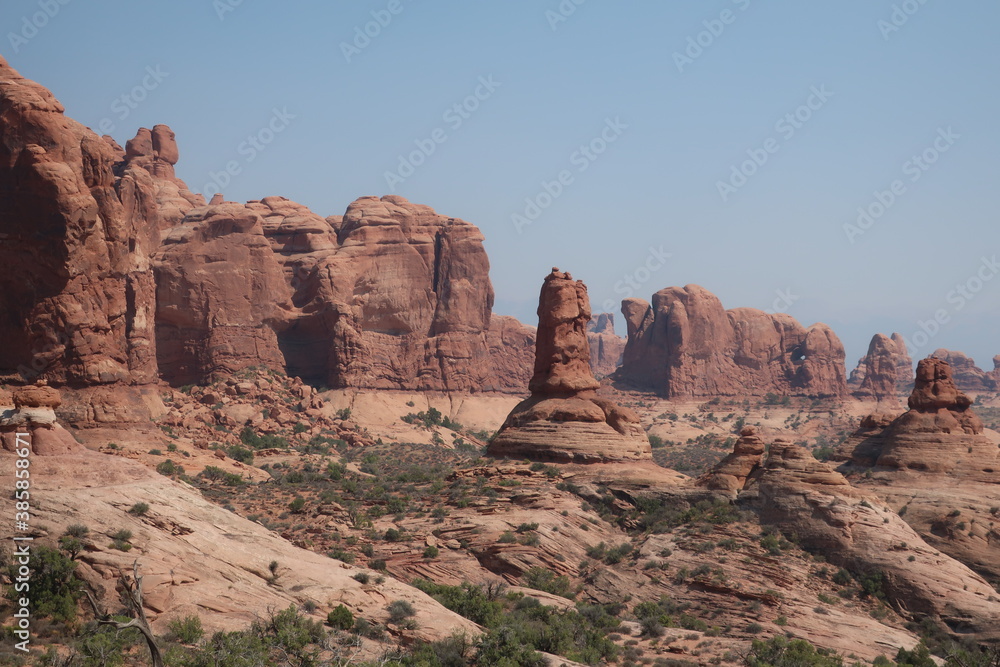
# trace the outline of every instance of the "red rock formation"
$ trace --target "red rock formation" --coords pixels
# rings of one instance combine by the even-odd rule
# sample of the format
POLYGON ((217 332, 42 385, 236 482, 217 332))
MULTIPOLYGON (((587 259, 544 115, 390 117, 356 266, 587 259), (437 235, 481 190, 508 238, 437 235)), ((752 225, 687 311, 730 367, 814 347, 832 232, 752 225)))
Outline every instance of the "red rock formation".
POLYGON ((863 421, 858 433, 839 448, 837 458, 862 467, 873 465, 884 468, 909 469, 941 473, 947 473, 963 467, 985 465, 991 468, 997 456, 997 449, 983 434, 983 422, 970 408, 972 401, 956 387, 949 362, 929 356, 919 362, 913 391, 908 400, 909 410, 886 424, 886 417, 870 416, 863 421))
POLYGON ((590 353, 586 332, 591 315, 588 293, 582 281, 574 281, 569 274, 554 269, 545 280, 540 294, 534 372, 529 384, 532 395, 513 409, 504 424, 489 445, 488 454, 498 457, 515 457, 546 461, 589 463, 652 459, 649 443, 636 414, 596 395, 599 385, 589 367, 590 353))
POLYGON ((759 468, 765 449, 765 443, 754 426, 744 426, 740 432, 740 436, 735 444, 734 451, 696 481, 696 485, 710 489, 734 493, 743 489, 746 482, 750 475, 759 468))
POLYGON ((124 176, 117 184, 112 168, 119 155, 115 147, 63 114, 63 107, 44 87, 23 78, 0 57, 0 263, 5 267, 0 276, 0 341, 0 369, 33 378, 41 374, 54 383, 81 386, 152 382, 156 376, 151 313, 152 283, 145 260, 157 240, 146 219, 150 209, 131 188, 135 175, 124 176))
POLYGON ((897 402, 900 386, 908 386, 912 370, 912 361, 899 334, 894 333, 891 339, 882 334, 877 334, 872 338, 866 355, 859 360, 858 367, 853 371, 849 382, 857 387, 852 393, 858 398, 871 400, 897 402))
POLYGON ((628 338, 622 367, 617 377, 629 384, 655 390, 669 398, 703 398, 719 396, 762 396, 768 393, 817 397, 840 397, 846 394, 843 345, 825 324, 815 324, 806 329, 787 314, 770 315, 756 309, 742 308, 725 311, 717 297, 699 286, 689 284, 686 288, 672 287, 654 293, 652 305, 638 299, 623 300, 622 311, 628 325, 628 338))
POLYGON ((990 374, 978 367, 973 359, 960 352, 941 348, 934 351, 931 356, 948 362, 951 367, 955 384, 961 391, 978 393, 985 392, 995 392, 998 388, 998 384, 995 378, 990 374))
POLYGON ((776 526, 787 535, 796 535, 799 543, 808 550, 820 553, 834 565, 859 573, 881 572, 882 590, 894 606, 908 614, 916 612, 934 621, 942 631, 971 636, 980 641, 1000 640, 1000 611, 993 588, 978 574, 929 545, 908 525, 871 492, 857 489, 828 465, 815 460, 804 448, 785 442, 774 442, 764 465, 752 477, 740 500, 754 508, 763 522, 776 526))
POLYGON ((46 456, 64 455, 84 449, 56 420, 54 409, 61 405, 61 397, 58 390, 40 383, 32 386, 21 387, 14 390, 12 398, 15 410, 0 410, 0 449, 10 452, 14 452, 28 448, 33 455, 46 456))
MULTIPOLYGON (((493 294, 481 232, 474 226, 396 197, 364 197, 351 204, 345 215, 323 218, 287 198, 271 197, 248 203, 209 206, 174 175, 179 153, 174 133, 165 125, 140 129, 124 148, 64 117, 62 108, 46 89, 25 80, 0 59, 0 258, 9 269, 1 275, 0 372, 43 373, 52 383, 80 388, 155 383, 160 375, 173 384, 200 381, 253 364, 277 367, 329 386, 450 391, 520 390, 527 372, 529 330, 506 320, 491 324, 493 294)), ((113 414, 107 407, 75 414, 113 414)))
POLYGON ((284 362, 278 347, 277 333, 291 315, 291 293, 268 241, 263 235, 262 218, 238 204, 221 204, 192 210, 165 238, 155 264, 157 288, 156 330, 160 372, 176 384, 204 383, 216 376, 229 375, 250 366, 262 365, 281 370, 284 362))
POLYGON ((1000 555, 995 547, 994 508, 1000 505, 1000 450, 983 432, 983 424, 971 408, 971 400, 955 385, 950 364, 941 359, 930 357, 919 362, 914 389, 909 400, 910 410, 901 416, 877 415, 866 417, 858 431, 837 449, 834 459, 843 462, 839 469, 856 480, 855 484, 868 486, 903 514, 905 520, 931 544, 981 572, 1000 578, 1000 555))
POLYGON ((599 378, 613 374, 618 369, 625 348, 626 340, 617 335, 614 328, 614 315, 610 313, 601 313, 589 324, 587 336, 590 345, 591 355, 590 365, 593 371, 599 378))

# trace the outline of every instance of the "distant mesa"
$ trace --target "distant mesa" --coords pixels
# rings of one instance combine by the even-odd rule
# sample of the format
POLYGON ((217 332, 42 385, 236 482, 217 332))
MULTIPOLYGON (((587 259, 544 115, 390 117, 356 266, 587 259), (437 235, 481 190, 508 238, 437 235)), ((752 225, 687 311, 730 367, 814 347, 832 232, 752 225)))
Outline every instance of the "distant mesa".
POLYGON ((770 314, 752 308, 739 308, 726 311, 717 297, 699 285, 669 287, 654 293, 652 303, 633 298, 622 301, 622 312, 627 323, 628 335, 622 367, 616 377, 627 385, 654 391, 667 398, 699 399, 720 396, 763 396, 769 393, 790 396, 842 398, 847 395, 843 344, 827 325, 819 323, 805 328, 787 314, 770 314))
POLYGON ((647 437, 635 413, 597 395, 599 384, 590 368, 591 355, 587 333, 587 324, 591 318, 590 302, 585 284, 554 268, 544 281, 539 300, 534 372, 528 386, 531 396, 516 406, 487 448, 490 456, 525 458, 537 461, 569 463, 597 463, 651 460, 651 451, 647 437))

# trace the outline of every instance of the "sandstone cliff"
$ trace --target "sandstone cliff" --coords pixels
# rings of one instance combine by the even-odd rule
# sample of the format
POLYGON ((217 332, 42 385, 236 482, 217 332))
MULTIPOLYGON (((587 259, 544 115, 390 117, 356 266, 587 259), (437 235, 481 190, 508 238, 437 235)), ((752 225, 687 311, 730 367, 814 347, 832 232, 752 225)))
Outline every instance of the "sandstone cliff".
POLYGON ((656 391, 668 398, 700 398, 720 396, 762 396, 768 393, 816 397, 843 397, 846 393, 843 345, 826 324, 815 324, 807 329, 785 313, 771 315, 755 309, 743 308, 726 311, 717 297, 697 285, 665 288, 654 294, 652 304, 638 299, 626 299, 621 306, 628 326, 628 338, 622 367, 617 377, 627 384, 656 391))
MULTIPOLYGON (((359 198, 340 216, 321 217, 304 206, 277 196, 239 205, 216 196, 207 207, 174 173, 180 154, 174 133, 165 125, 142 129, 123 147, 67 118, 50 91, 23 78, 0 58, 0 259, 9 268, 0 277, 0 306, 6 316, 0 324, 0 373, 30 381, 41 375, 54 384, 74 389, 70 402, 116 399, 112 387, 155 384, 160 378, 174 384, 203 383, 249 366, 268 366, 325 386, 446 391, 518 391, 529 375, 531 330, 509 319, 492 318, 493 293, 482 235, 474 225, 393 196, 359 198)), ((113 405, 77 410, 78 415, 116 412, 113 405)))

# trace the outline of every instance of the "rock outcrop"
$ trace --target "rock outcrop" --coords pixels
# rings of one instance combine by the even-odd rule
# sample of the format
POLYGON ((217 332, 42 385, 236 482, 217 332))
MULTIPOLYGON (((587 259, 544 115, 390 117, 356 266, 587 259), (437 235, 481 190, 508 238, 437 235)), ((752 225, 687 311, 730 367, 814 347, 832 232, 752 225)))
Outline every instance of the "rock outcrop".
POLYGON ((262 218, 238 203, 194 208, 166 236, 156 258, 156 327, 159 370, 163 377, 176 384, 202 384, 218 376, 228 376, 250 366, 264 366, 277 370, 283 369, 284 361, 278 345, 278 334, 292 314, 291 292, 269 242, 264 236, 262 218))
POLYGON ((898 333, 893 333, 891 338, 879 333, 873 336, 866 355, 859 360, 857 368, 850 374, 849 385, 856 388, 851 392, 854 396, 863 400, 884 401, 894 403, 898 402, 899 393, 903 387, 908 387, 912 371, 912 361, 906 348, 905 342, 898 333))
POLYGON ((833 458, 841 463, 839 469, 861 487, 868 487, 902 515, 907 522, 930 544, 991 577, 1000 578, 1000 558, 994 545, 1000 536, 996 526, 996 507, 1000 506, 1000 452, 995 441, 985 435, 982 422, 971 408, 972 401, 955 385, 950 364, 944 360, 931 357, 920 361, 907 412, 898 416, 887 413, 866 417, 857 432, 837 449, 833 458))
POLYGON ((66 117, 62 106, 47 89, 22 77, 0 57, 0 265, 0 312, 5 313, 0 324, 0 370, 31 380, 43 374, 53 384, 83 386, 153 382, 156 378, 152 309, 154 284, 148 270, 148 255, 158 242, 154 225, 146 218, 153 213, 140 184, 149 177, 128 169, 117 179, 112 171, 119 154, 115 148, 82 125, 66 117))
POLYGON ((769 314, 748 307, 726 311, 717 297, 697 285, 665 288, 654 294, 652 304, 639 299, 625 299, 621 307, 628 326, 628 340, 618 378, 627 384, 656 391, 668 398, 706 398, 720 396, 763 396, 768 393, 783 395, 818 397, 841 397, 847 394, 843 344, 826 324, 815 324, 806 329, 787 314, 769 314))
MULTIPOLYGON (((529 330, 506 320, 492 324, 493 293, 482 235, 475 226, 397 197, 361 197, 341 216, 322 217, 283 197, 269 197, 242 205, 215 198, 209 205, 175 176, 180 151, 173 131, 164 124, 141 129, 124 147, 63 116, 63 108, 45 88, 24 79, 0 59, 0 259, 8 269, 0 275, 0 340, 0 376, 41 377, 77 392, 119 386, 204 382, 251 365, 270 366, 325 386, 446 391, 518 391, 530 373, 529 330)), ((112 405, 77 412, 113 414, 112 405)))
POLYGON ((765 450, 765 442, 754 426, 744 426, 740 432, 740 436, 735 444, 734 451, 716 465, 707 473, 694 482, 698 486, 713 490, 723 491, 734 495, 744 488, 746 482, 750 475, 760 467, 765 450))
POLYGON ((610 313, 600 313, 589 323, 587 336, 590 345, 591 363, 591 368, 598 377, 604 377, 612 374, 619 368, 625 347, 626 341, 615 333, 614 324, 614 315, 610 313))
MULTIPOLYGON (((981 393, 995 392, 1000 386, 994 376, 978 367, 973 359, 961 352, 939 348, 930 355, 945 361, 950 364, 955 385, 964 392, 981 393)), ((996 357, 993 362, 996 366, 996 357)))
POLYGON ((570 274, 554 269, 545 279, 540 295, 538 311, 539 320, 535 350, 534 373, 529 383, 530 397, 516 406, 489 445, 488 454, 497 457, 513 457, 544 461, 586 463, 651 460, 651 448, 637 416, 633 412, 596 395, 599 384, 591 371, 587 324, 591 317, 589 298, 583 281, 574 281, 570 274))
POLYGON ((80 451, 84 449, 57 421, 55 410, 61 403, 60 393, 55 389, 42 383, 16 388, 12 395, 13 408, 3 405, 4 399, 0 398, 0 443, 3 451, 12 452, 26 449, 36 456, 56 456, 80 451))
POLYGON ((918 613, 932 620, 943 630, 983 641, 1000 640, 1000 610, 995 591, 985 580, 967 567, 930 546, 907 524, 872 493, 853 488, 845 478, 829 466, 816 460, 804 448, 785 442, 774 442, 764 465, 752 478, 742 499, 754 507, 764 523, 774 525, 787 535, 795 534, 803 548, 823 554, 831 563, 860 575, 879 572, 881 590, 893 605, 910 613, 918 613))

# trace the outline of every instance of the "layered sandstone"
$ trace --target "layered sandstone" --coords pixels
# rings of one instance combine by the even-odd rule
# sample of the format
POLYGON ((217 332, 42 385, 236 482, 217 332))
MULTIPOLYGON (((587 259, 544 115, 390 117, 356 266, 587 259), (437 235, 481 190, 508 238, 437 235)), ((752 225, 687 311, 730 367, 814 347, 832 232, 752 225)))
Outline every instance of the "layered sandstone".
POLYGON ((545 279, 539 300, 534 373, 529 383, 530 397, 516 406, 489 445, 488 452, 491 456, 526 458, 543 461, 588 463, 651 460, 651 452, 647 438, 635 413, 595 394, 599 384, 591 371, 587 324, 591 317, 590 303, 585 284, 554 268, 545 279))
POLYGON ((712 490, 722 491, 733 494, 743 489, 747 480, 751 474, 759 468, 766 448, 764 440, 759 434, 757 428, 753 426, 744 426, 740 432, 740 436, 734 446, 734 450, 708 472, 697 480, 696 485, 712 490))
POLYGON ((912 372, 912 362, 903 339, 898 333, 893 333, 891 338, 881 334, 875 334, 871 341, 866 355, 859 360, 857 368, 850 375, 849 384, 856 388, 852 390, 853 395, 864 400, 884 401, 894 403, 898 402, 898 395, 901 389, 908 386, 912 372))
POLYGON ((118 150, 82 125, 66 117, 62 106, 46 88, 25 79, 0 58, 0 263, 0 312, 4 313, 0 327, 0 370, 30 379, 43 375, 56 384, 83 386, 153 382, 156 378, 152 309, 153 287, 147 260, 158 239, 155 227, 148 218, 156 214, 141 185, 149 176, 128 170, 117 179, 112 169, 119 157, 118 150))
MULTIPOLYGON (((322 217, 280 196, 238 205, 216 196, 208 207, 174 173, 180 154, 174 132, 164 124, 141 129, 124 147, 64 117, 62 107, 45 88, 24 79, 0 59, 0 259, 8 269, 0 277, 0 308, 6 315, 0 326, 0 374, 39 377, 72 389, 74 407, 81 392, 116 399, 109 386, 200 383, 251 365, 269 366, 326 386, 447 391, 516 391, 530 375, 530 330, 508 320, 492 323, 493 294, 482 234, 475 226, 397 197, 364 197, 351 204, 343 216, 322 217)), ((73 414, 112 414, 114 405, 92 405, 73 414)))
POLYGON ((806 329, 787 314, 769 314, 756 309, 742 308, 726 311, 717 297, 697 285, 669 287, 654 294, 652 304, 639 299, 625 299, 621 307, 628 326, 628 340, 618 378, 628 384, 653 390, 669 398, 703 398, 719 396, 762 396, 768 393, 815 397, 843 397, 846 393, 843 344, 826 324, 815 324, 806 329))
POLYGON ((58 423, 55 412, 62 400, 59 392, 54 388, 41 383, 17 388, 13 391, 11 399, 14 408, 4 405, 5 399, 0 396, 0 443, 3 451, 10 452, 29 450, 31 454, 39 456, 60 456, 80 451, 84 448, 58 423))
POLYGON ((831 563, 860 575, 880 573, 882 591, 895 607, 930 618, 943 630, 984 641, 1000 640, 1000 605, 996 600, 996 591, 980 576, 961 563, 929 545, 914 530, 872 493, 854 488, 843 476, 799 446, 779 441, 772 444, 765 465, 753 476, 742 499, 754 507, 763 522, 775 526, 787 535, 795 535, 804 548, 824 555, 831 563))
POLYGON ((227 376, 250 366, 263 365, 277 370, 284 366, 277 335, 291 316, 291 292, 264 232, 261 217, 239 204, 222 204, 193 209, 166 236, 156 258, 156 327, 159 368, 162 375, 177 384, 206 383, 216 376, 227 376))
POLYGON ((1000 506, 1000 454, 995 437, 988 437, 981 420, 971 408, 972 401, 956 385, 949 362, 931 357, 919 362, 913 391, 909 399, 909 411, 901 415, 886 413, 866 417, 857 432, 838 448, 834 458, 841 462, 839 469, 853 479, 855 484, 870 489, 896 510, 930 544, 991 577, 1000 577, 1000 558, 995 547, 1000 531, 996 527, 996 507, 1000 506))

